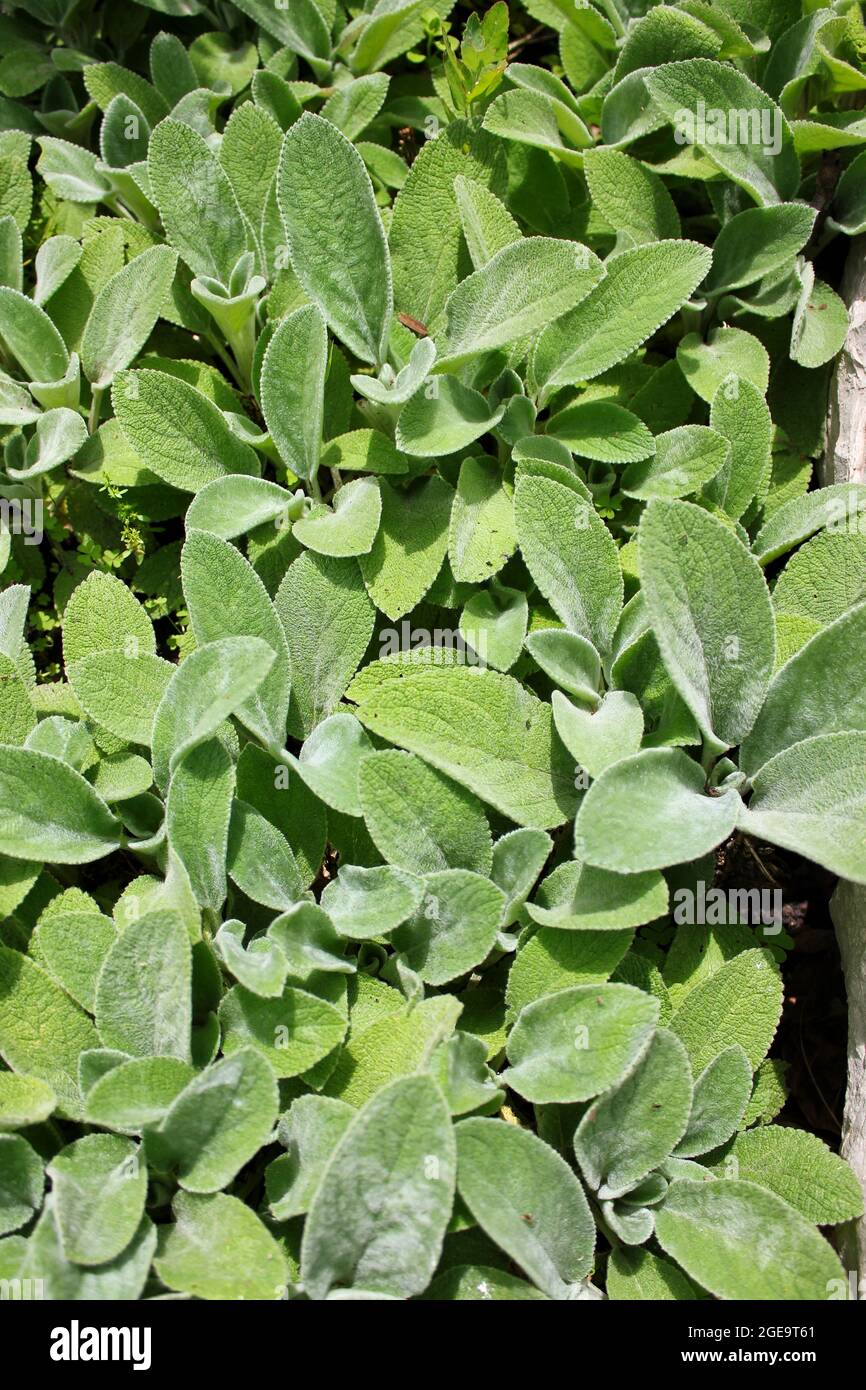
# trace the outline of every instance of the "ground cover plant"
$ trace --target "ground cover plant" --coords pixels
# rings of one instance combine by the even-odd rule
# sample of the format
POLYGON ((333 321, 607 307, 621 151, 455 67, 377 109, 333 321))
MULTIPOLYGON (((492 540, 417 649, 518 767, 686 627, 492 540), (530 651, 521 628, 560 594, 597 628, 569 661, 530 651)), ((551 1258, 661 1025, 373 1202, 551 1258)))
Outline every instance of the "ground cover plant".
POLYGON ((864 1209, 856 1176, 811 1125, 793 1123, 777 1038, 794 938, 782 904, 787 874, 866 882, 866 486, 817 483, 831 375, 849 329, 840 276, 851 239, 866 229, 866 34, 859 6, 780 0, 545 0, 474 6, 439 0, 154 0, 125 6, 26 0, 0 15, 0 915, 0 1279, 17 1295, 61 1299, 824 1299, 850 1296, 836 1234, 864 1209))

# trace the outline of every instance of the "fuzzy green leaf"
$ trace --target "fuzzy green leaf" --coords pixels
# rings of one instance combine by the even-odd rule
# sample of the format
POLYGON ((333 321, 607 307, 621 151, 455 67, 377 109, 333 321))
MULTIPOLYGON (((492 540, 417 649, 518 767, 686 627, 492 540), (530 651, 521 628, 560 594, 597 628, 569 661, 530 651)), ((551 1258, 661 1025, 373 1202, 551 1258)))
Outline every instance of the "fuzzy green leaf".
POLYGON ((103 1044, 139 1057, 172 1056, 188 1062, 190 1055, 191 999, 191 961, 189 935, 179 915, 172 911, 153 911, 145 914, 129 924, 110 949, 97 982, 95 1016, 103 1044))
POLYGON ((611 764, 592 785, 581 803, 575 826, 575 854, 580 860, 619 873, 636 873, 697 859, 727 838, 735 826, 741 804, 735 791, 712 797, 705 792, 705 777, 699 765, 677 748, 645 750, 611 764))
POLYGON ((451 294, 445 306, 445 330, 439 341, 439 369, 453 370, 481 354, 536 333, 584 299, 603 274, 601 262, 588 248, 580 243, 543 237, 519 240, 499 251, 484 267, 466 278, 451 294))
POLYGON ((328 352, 326 326, 322 313, 316 305, 306 305, 281 319, 268 344, 262 365, 260 394, 262 411, 269 433, 284 462, 299 478, 313 479, 318 468, 322 437, 324 394, 328 352))
POLYGON ((70 864, 88 863, 109 853, 120 844, 120 825, 106 804, 80 773, 58 758, 33 750, 0 745, 0 807, 3 813, 3 828, 0 832, 0 852, 15 858, 70 864))
POLYGON ((773 1125, 764 1125, 737 1135, 722 1161, 712 1165, 719 1177, 735 1175, 740 1178, 770 1189, 811 1222, 823 1226, 855 1219, 863 1213, 863 1195, 854 1173, 845 1161, 827 1147, 818 1136, 801 1130, 773 1125))
POLYGON ((184 492, 195 493, 206 484, 229 474, 257 475, 260 471, 257 457, 251 448, 235 436, 218 407, 194 386, 164 372, 147 368, 125 371, 116 378, 112 391, 112 403, 124 435, 137 456, 166 483, 184 492))
POLYGON ((82 367, 93 387, 101 390, 112 382, 117 372, 129 366, 146 342, 156 322, 173 279, 177 264, 177 254, 168 247, 154 246, 137 257, 114 276, 101 290, 95 301, 84 330, 81 348, 82 367))
POLYGON ((761 837, 804 855, 840 876, 866 883, 863 847, 866 842, 866 775, 865 768, 866 734, 841 732, 815 736, 793 745, 769 760, 753 778, 753 794, 748 806, 740 810, 739 825, 745 833, 761 837))
POLYGON ((752 1088, 752 1065, 739 1043, 720 1051, 695 1079, 693 1098, 687 1129, 676 1149, 676 1156, 687 1158, 708 1152, 726 1142, 738 1127, 743 1119, 752 1088))
POLYGON ((232 544, 205 532, 193 531, 187 535, 182 556, 182 576, 184 592, 197 642, 201 645, 231 636, 259 638, 273 649, 275 659, 269 672, 258 685, 255 692, 237 708, 238 718, 255 734, 266 742, 281 747, 284 739, 291 681, 290 659, 282 626, 264 585, 250 565, 232 544))
POLYGON ((180 120, 172 118, 160 122, 152 134, 148 150, 148 174, 151 191, 169 238, 194 274, 209 276, 228 286, 235 263, 249 249, 247 229, 230 181, 219 160, 201 134, 180 120))
POLYGON ((311 1206, 304 1232, 300 1267, 305 1288, 313 1299, 325 1298, 332 1287, 359 1288, 404 1299, 424 1290, 437 1263, 453 1201, 456 1166, 455 1142, 450 1117, 441 1092, 431 1078, 420 1076, 397 1080, 370 1100, 345 1131, 326 1169, 311 1206))
POLYGON ((82 1051, 99 1045, 99 1038, 89 1017, 40 967, 19 952, 2 946, 0 950, 0 1054, 15 1072, 46 1082, 55 1092, 61 1112, 76 1118, 81 1112, 81 1100, 77 1082, 78 1060, 82 1051))
POLYGON ((147 1172, 135 1143, 116 1135, 90 1134, 60 1150, 46 1169, 52 1181, 55 1217, 62 1250, 66 1259, 85 1266, 102 1265, 117 1257, 134 1237, 143 1215, 147 1185, 147 1172))
POLYGON ((691 503, 655 501, 648 506, 640 527, 640 559, 643 589, 653 629, 671 679, 695 716, 704 734, 723 748, 740 743, 754 723, 767 692, 775 655, 775 627, 769 593, 759 567, 730 529, 691 503))
POLYGON ((373 632, 375 612, 355 560, 307 553, 291 564, 273 601, 284 629, 294 675, 288 714, 288 731, 295 737, 307 737, 319 723, 335 711, 364 654, 373 632))
POLYGON ((609 531, 591 505, 561 483, 545 477, 522 476, 518 481, 514 498, 517 533, 525 563, 542 593, 568 628, 590 640, 601 654, 609 650, 622 605, 623 583, 616 546, 609 531))
POLYGON ((277 659, 272 646, 259 638, 233 636, 207 643, 193 651, 175 671, 155 712, 152 735, 154 776, 159 785, 166 785, 174 768, 189 751, 213 735, 224 720, 249 698, 265 678, 277 659))
POLYGON ((404 491, 386 481, 381 484, 382 513, 381 524, 371 550, 359 558, 364 582, 372 600, 386 616, 396 621, 417 605, 433 583, 440 569, 447 550, 449 517, 454 493, 438 475, 419 480, 404 491))
POLYGON ((532 1133, 499 1120, 470 1118, 456 1126, 459 1194, 483 1230, 551 1299, 567 1299, 570 1289, 591 1271, 595 1238, 594 1225, 587 1200, 579 1182, 560 1155, 532 1133))
POLYGON ((162 1227, 155 1265, 159 1277, 168 1288, 205 1300, 278 1300, 285 1297, 288 1275, 286 1259, 281 1247, 252 1210, 235 1197, 224 1194, 202 1195, 179 1192, 173 1202, 174 1222, 162 1227))
POLYGON ((507 675, 466 667, 405 667, 396 683, 384 685, 359 704, 358 717, 368 729, 398 746, 415 753, 520 824, 546 828, 560 824, 573 813, 576 800, 569 761, 555 741, 549 708, 507 675))
POLYGON ((577 1128, 574 1141, 575 1151, 586 1181, 602 1200, 614 1199, 627 1193, 672 1152, 685 1130, 692 1101, 692 1077, 685 1049, 675 1036, 664 1028, 655 1033, 647 1051, 635 1068, 614 1090, 608 1092, 588 1109, 577 1128))
POLYGON ((718 1297, 729 1299, 752 1298, 758 1300, 805 1300, 826 1298, 832 1281, 840 1279, 839 1257, 810 1224, 773 1193, 746 1181, 687 1182, 674 1183, 656 1217, 656 1234, 663 1249, 681 1265, 689 1276, 718 1297))
POLYGON ((584 301, 549 327, 539 337, 533 357, 532 368, 536 382, 549 393, 555 388, 593 378, 630 355, 687 301, 706 274, 711 260, 709 251, 695 242, 667 240, 627 251, 605 264, 606 276, 584 301))
POLYGON ((307 112, 290 129, 284 140, 278 175, 278 203, 287 234, 294 271, 306 291, 319 306, 330 327, 355 355, 374 365, 383 362, 392 308, 390 258, 370 179, 358 152, 333 124, 307 112))
POLYGON ((589 1099, 617 1083, 639 1060, 648 1047, 658 1015, 658 1001, 631 986, 622 984, 578 985, 538 1000, 522 1010, 508 1041, 508 1058, 512 1065, 502 1076, 509 1087, 533 1103, 568 1103, 589 1099))
POLYGON ((696 1077, 721 1053, 736 1044, 744 1050, 753 1069, 757 1067, 767 1052, 776 1030, 782 1008, 782 983, 771 957, 764 951, 752 949, 740 953, 691 990, 673 1016, 669 1025, 686 1047, 696 1077))
POLYGON ((415 913, 393 935, 393 945, 404 956, 407 964, 425 983, 438 986, 465 974, 485 960, 494 946, 505 903, 503 892, 480 874, 457 868, 427 874, 424 879, 424 895, 415 913))
POLYGON ((412 754, 388 749, 363 758, 359 771, 359 791, 365 820, 374 842, 388 862, 419 875, 459 868, 489 873, 492 855, 490 831, 481 805, 464 789, 456 785, 412 754))
POLYGON ((146 1149, 160 1171, 176 1171, 180 1186, 193 1193, 213 1193, 226 1186, 245 1163, 266 1143, 278 1115, 278 1093, 275 1077, 265 1061, 252 1048, 245 1048, 205 1069, 192 1079, 176 1097, 155 1130, 147 1134, 146 1149))
POLYGON ((653 101, 675 126, 681 139, 697 146, 725 175, 747 191, 759 204, 775 204, 795 196, 801 176, 790 129, 782 112, 760 87, 731 66, 699 58, 675 63, 667 63, 647 77, 646 84, 653 101), (702 122, 700 112, 707 112, 702 122))

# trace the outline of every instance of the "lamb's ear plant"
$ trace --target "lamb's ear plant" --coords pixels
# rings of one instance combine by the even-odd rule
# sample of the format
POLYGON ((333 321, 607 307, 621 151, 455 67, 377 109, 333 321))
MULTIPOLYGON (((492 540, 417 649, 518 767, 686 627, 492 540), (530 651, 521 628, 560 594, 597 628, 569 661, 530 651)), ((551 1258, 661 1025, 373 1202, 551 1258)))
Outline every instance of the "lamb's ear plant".
POLYGON ((849 327, 838 285, 846 241, 866 230, 863 28, 856 11, 777 5, 746 24, 738 6, 549 3, 491 5, 236 1, 217 10, 138 6, 122 48, 99 6, 15 7, 1 20, 0 127, 0 1268, 4 1280, 40 1279, 47 1299, 724 1299, 809 1300, 849 1296, 832 1229, 863 1213, 859 1181, 820 1135, 796 1126, 777 1037, 791 937, 754 887, 809 861, 815 882, 866 879, 866 484, 813 487, 830 375, 849 327))

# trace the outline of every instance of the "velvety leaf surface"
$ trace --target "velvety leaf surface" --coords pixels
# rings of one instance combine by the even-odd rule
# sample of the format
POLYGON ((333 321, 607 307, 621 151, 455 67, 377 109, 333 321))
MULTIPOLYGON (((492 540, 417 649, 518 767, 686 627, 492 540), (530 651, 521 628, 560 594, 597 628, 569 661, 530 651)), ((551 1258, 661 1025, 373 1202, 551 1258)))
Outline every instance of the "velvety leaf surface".
POLYGON ((340 1139, 314 1197, 304 1235, 300 1268, 310 1297, 323 1299, 333 1287, 357 1287, 404 1298, 422 1290, 434 1270, 453 1201, 456 1166, 455 1143, 450 1118, 439 1089, 429 1077, 417 1076, 392 1082, 362 1108, 340 1139))
POLYGON ((819 1298, 825 1296, 829 1281, 838 1278, 839 1258, 813 1227, 774 1194, 750 1182, 741 1180, 704 1183, 675 1182, 656 1218, 656 1232, 663 1249, 685 1267, 686 1273, 720 1297, 740 1297, 744 1292, 758 1300, 819 1298))
POLYGON ((635 1064, 647 1048, 658 1013, 657 1001, 626 984, 606 984, 597 986, 578 985, 540 999, 523 1010, 509 1038, 508 1057, 512 1065, 505 1074, 506 1083, 526 1099, 539 1103, 567 1103, 587 1099, 611 1087, 635 1064))
POLYGON ((531 1133, 494 1119, 468 1119, 457 1125, 458 1189, 460 1196, 491 1239, 515 1261, 541 1290, 557 1300, 567 1297, 568 1288, 588 1274, 593 1257, 594 1227, 587 1200, 581 1185, 562 1158, 531 1133))
MULTIPOLYGON (((129 7, 23 0, 0 15, 0 1294, 58 1302, 411 1301, 839 1301, 852 1293, 839 1256, 860 1215, 856 1096, 834 1068, 846 1023, 857 1042, 856 897, 866 879, 866 486, 859 478, 860 273, 866 217, 864 31, 857 7, 781 0, 576 0, 235 0, 141 0, 129 7), (828 911, 837 923, 844 981, 826 947, 828 911)), ((89 1350, 84 1316, 55 1334, 89 1350)), ((214 1347, 188 1338, 201 1379, 214 1347)))

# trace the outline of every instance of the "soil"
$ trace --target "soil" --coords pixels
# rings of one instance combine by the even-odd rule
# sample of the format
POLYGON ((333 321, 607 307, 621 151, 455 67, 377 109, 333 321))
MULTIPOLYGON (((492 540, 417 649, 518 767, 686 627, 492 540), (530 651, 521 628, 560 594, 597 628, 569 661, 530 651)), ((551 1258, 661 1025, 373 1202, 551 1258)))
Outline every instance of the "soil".
POLYGON ((786 1080, 790 1095, 777 1121, 815 1132, 834 1149, 838 1149, 846 1083, 847 1003, 840 958, 828 905, 836 884, 835 876, 795 854, 736 835, 718 850, 716 883, 722 887, 781 888, 783 895, 783 925, 793 942, 781 967, 785 989, 782 1019, 769 1054, 788 1063, 786 1080))

